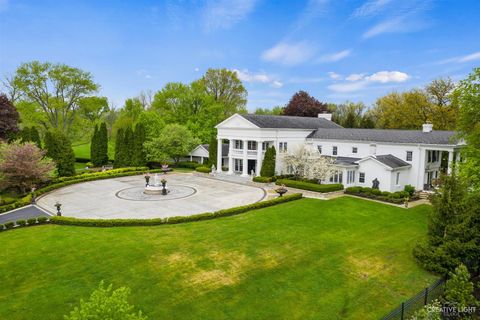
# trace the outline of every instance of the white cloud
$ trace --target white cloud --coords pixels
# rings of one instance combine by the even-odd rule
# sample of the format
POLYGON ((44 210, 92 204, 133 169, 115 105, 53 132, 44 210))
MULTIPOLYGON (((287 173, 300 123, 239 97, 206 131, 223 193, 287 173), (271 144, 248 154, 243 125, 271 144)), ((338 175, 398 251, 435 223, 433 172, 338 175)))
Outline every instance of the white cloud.
POLYGON ((368 81, 362 81, 358 82, 353 82, 343 83, 333 84, 327 87, 329 89, 335 92, 348 92, 357 91, 364 88, 368 85, 368 81))
POLYGON ((217 29, 225 29, 230 27, 248 16, 254 9, 257 1, 255 0, 213 0, 208 3, 204 11, 203 16, 206 30, 211 31, 217 29))
POLYGON ((199 72, 197 71, 201 70, 197 67, 195 67, 194 70, 195 72, 199 72))
POLYGON ((323 56, 319 58, 319 62, 334 62, 338 61, 347 57, 351 54, 351 50, 343 50, 332 54, 326 55, 323 56))
POLYGON ((271 87, 276 88, 281 88, 283 85, 283 83, 277 80, 276 80, 271 83, 271 87))
POLYGON ((371 38, 379 35, 385 33, 399 32, 403 30, 405 28, 405 24, 402 18, 401 17, 397 17, 390 20, 386 20, 379 23, 371 28, 365 32, 362 36, 365 39, 371 38))
POLYGON ((376 14, 383 10, 385 6, 392 2, 392 0, 370 0, 368 1, 367 1, 361 6, 354 11, 353 16, 356 17, 362 17, 371 16, 376 14))
POLYGON ((338 80, 341 79, 341 75, 335 72, 328 72, 329 77, 334 80, 338 80))
POLYGON ((456 57, 440 61, 438 64, 455 63, 463 63, 473 61, 480 60, 480 51, 470 54, 456 57))
POLYGON ((144 69, 140 69, 136 71, 137 75, 144 78, 149 79, 153 78, 152 77, 148 72, 148 71, 144 69))
POLYGON ((296 65, 304 62, 311 58, 315 50, 311 46, 304 42, 293 43, 279 42, 273 47, 263 52, 261 56, 263 60, 271 62, 276 62, 285 65, 296 65))
POLYGON ((407 81, 411 76, 403 72, 397 71, 380 71, 367 76, 364 74, 351 74, 344 79, 349 82, 337 83, 333 84, 327 87, 332 91, 341 93, 357 91, 365 88, 369 86, 374 83, 379 83, 383 84, 390 83, 399 83, 407 81))
POLYGON ((345 78, 345 80, 350 81, 358 81, 364 78, 366 76, 363 74, 358 74, 355 73, 351 74, 345 78))
POLYGON ((251 72, 246 69, 242 70, 234 69, 231 71, 235 72, 240 80, 245 82, 252 83, 266 83, 270 84, 271 87, 275 88, 279 88, 283 86, 282 82, 270 76, 263 72, 257 73, 251 72))
POLYGON ((366 80, 370 81, 383 83, 396 82, 396 83, 403 82, 409 79, 411 77, 407 74, 402 72, 396 71, 382 71, 372 74, 372 75, 365 78, 366 80))

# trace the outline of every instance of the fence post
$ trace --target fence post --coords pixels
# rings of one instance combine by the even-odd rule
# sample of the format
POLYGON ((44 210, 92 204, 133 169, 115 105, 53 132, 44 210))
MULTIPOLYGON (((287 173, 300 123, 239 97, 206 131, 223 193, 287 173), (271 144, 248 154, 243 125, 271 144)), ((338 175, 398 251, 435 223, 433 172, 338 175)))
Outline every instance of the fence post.
POLYGON ((429 289, 427 286, 425 289, 425 292, 424 305, 427 305, 428 303, 428 297, 429 289))
POLYGON ((402 302, 401 307, 401 320, 404 320, 404 302, 402 302))

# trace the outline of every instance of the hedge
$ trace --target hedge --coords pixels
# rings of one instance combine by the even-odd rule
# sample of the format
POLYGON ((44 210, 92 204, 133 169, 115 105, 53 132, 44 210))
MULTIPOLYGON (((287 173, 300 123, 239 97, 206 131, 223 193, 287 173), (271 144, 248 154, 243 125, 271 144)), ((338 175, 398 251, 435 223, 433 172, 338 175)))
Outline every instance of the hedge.
POLYGON ((167 218, 141 219, 83 219, 60 216, 54 216, 50 218, 50 223, 61 225, 72 225, 78 226, 101 227, 132 226, 149 226, 167 224, 174 224, 212 219, 220 217, 232 216, 249 211, 276 205, 282 203, 297 200, 302 198, 302 194, 298 193, 297 194, 293 194, 247 205, 217 211, 198 214, 187 216, 178 216, 167 218))
POLYGON ((296 188, 306 190, 323 193, 336 191, 341 190, 344 188, 343 184, 319 184, 307 182, 293 180, 287 179, 279 179, 275 181, 277 185, 284 185, 288 187, 296 188))
POLYGON ((205 166, 199 166, 195 168, 196 171, 204 173, 209 173, 211 172, 211 168, 209 168, 205 166))
POLYGON ((252 179, 254 182, 265 183, 269 183, 275 181, 274 177, 267 177, 257 176, 252 179))
POLYGON ((351 187, 345 189, 345 193, 362 197, 372 199, 398 204, 403 204, 408 197, 409 201, 417 200, 420 198, 414 195, 411 189, 411 186, 407 185, 409 186, 405 186, 405 190, 403 191, 392 192, 382 191, 378 189, 374 189, 369 187, 363 187, 359 186, 351 187))
POLYGON ((22 219, 18 220, 15 222, 11 221, 4 224, 0 224, 0 232, 6 230, 15 228, 22 227, 31 226, 36 225, 38 220, 38 224, 43 224, 47 222, 48 222, 48 218, 44 216, 40 216, 38 217, 30 218, 26 220, 22 219))
MULTIPOLYGON (((151 173, 160 173, 163 171, 159 169, 149 171, 147 167, 133 167, 131 168, 124 168, 108 170, 104 172, 86 173, 78 175, 53 179, 50 184, 35 191, 35 195, 39 196, 47 192, 70 185, 78 183, 111 178, 118 177, 136 175, 142 174, 147 171, 151 173)), ((29 194, 11 204, 0 206, 0 212, 4 212, 28 205, 31 203, 31 194, 29 194)))

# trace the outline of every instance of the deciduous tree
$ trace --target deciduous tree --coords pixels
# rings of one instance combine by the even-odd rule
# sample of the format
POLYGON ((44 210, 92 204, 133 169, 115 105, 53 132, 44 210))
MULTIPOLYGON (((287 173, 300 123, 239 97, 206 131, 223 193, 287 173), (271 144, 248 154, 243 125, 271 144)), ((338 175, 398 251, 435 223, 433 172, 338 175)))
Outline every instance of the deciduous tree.
POLYGON ((22 194, 28 191, 34 186, 39 183, 47 181, 54 176, 55 164, 51 159, 45 157, 46 152, 40 149, 34 144, 30 142, 24 143, 14 142, 10 144, 0 143, 0 184, 2 188, 7 188, 12 187, 19 188, 22 194))
POLYGON ((88 300, 81 300, 79 305, 68 315, 63 316, 65 320, 103 320, 107 319, 116 320, 147 320, 147 317, 140 311, 135 311, 135 307, 128 302, 128 298, 130 294, 130 289, 123 287, 113 290, 112 284, 105 288, 103 281, 101 281, 97 289, 93 291, 88 300))
POLYGON ((14 77, 12 83, 24 99, 34 104, 37 112, 42 112, 45 118, 37 118, 46 129, 55 128, 67 134, 74 120, 82 99, 98 90, 99 86, 93 81, 91 74, 82 70, 62 64, 42 63, 38 61, 32 61, 34 62, 24 63, 17 69, 14 77))
POLYGON ((295 150, 283 153, 282 154, 283 162, 286 168, 285 168, 287 172, 291 172, 297 176, 309 179, 316 179, 320 183, 330 178, 335 171, 334 162, 335 164, 335 159, 331 157, 322 156, 318 151, 304 145, 302 145, 295 150))
POLYGON ((6 95, 0 93, 0 140, 7 140, 13 138, 15 134, 19 132, 18 123, 19 119, 19 115, 16 109, 6 95))
POLYGON ((198 145, 200 141, 196 138, 194 138, 191 132, 184 126, 176 124, 169 124, 162 130, 162 134, 158 137, 144 143, 148 161, 164 162, 173 159, 177 163, 179 162, 180 158, 186 156, 194 147, 198 145))
POLYGON ((299 91, 293 95, 289 102, 283 111, 283 115, 293 116, 312 117, 317 117, 319 113, 327 112, 328 108, 327 104, 321 102, 304 91, 299 91))

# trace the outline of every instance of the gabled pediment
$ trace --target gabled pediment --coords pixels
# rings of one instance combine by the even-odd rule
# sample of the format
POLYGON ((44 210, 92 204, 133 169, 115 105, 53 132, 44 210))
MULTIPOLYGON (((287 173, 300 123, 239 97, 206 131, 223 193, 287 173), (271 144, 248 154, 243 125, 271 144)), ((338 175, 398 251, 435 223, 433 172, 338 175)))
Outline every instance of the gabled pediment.
POLYGON ((243 117, 239 114, 234 114, 216 126, 217 129, 224 129, 228 128, 235 129, 242 129, 246 128, 250 129, 255 128, 253 129, 258 129, 259 127, 254 124, 243 117))

